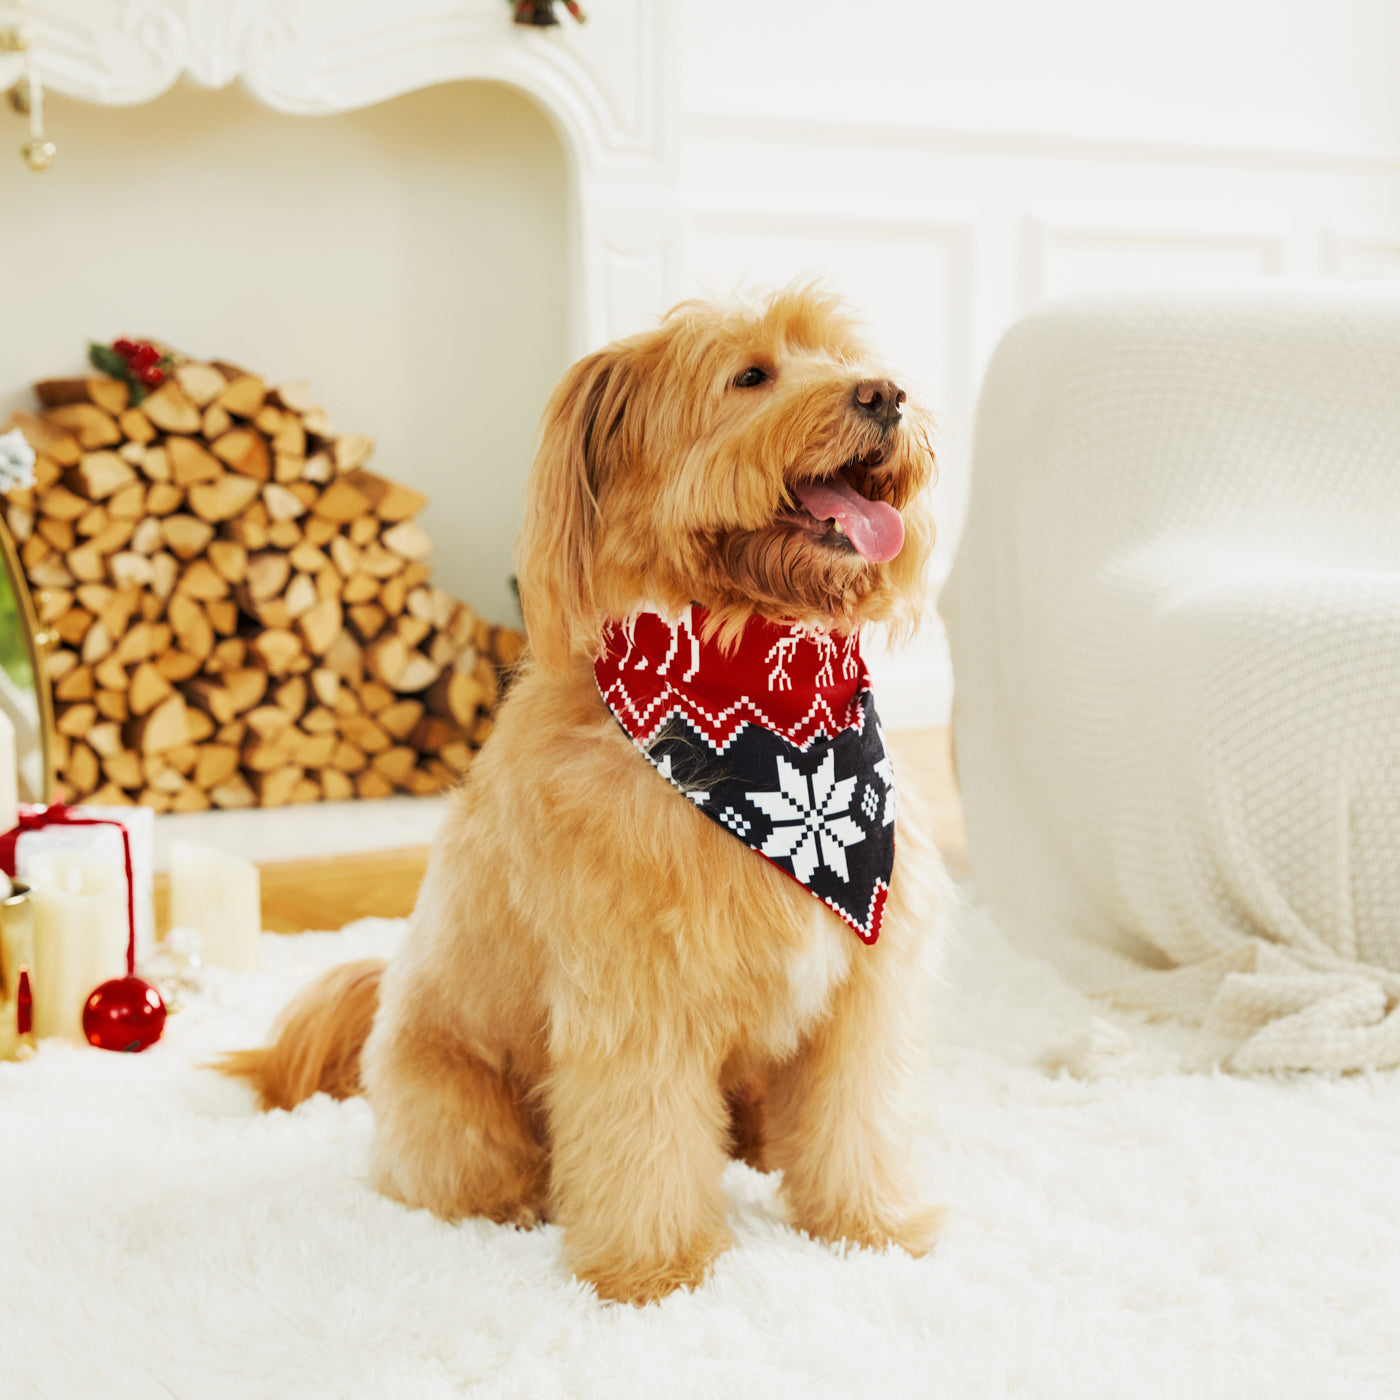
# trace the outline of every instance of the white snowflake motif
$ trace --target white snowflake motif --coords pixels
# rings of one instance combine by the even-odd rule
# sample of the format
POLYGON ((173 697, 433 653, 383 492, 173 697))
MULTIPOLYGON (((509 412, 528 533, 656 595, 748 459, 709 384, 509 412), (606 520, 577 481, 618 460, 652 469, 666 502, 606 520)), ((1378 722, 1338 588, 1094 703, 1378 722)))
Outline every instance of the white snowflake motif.
POLYGON ((35 483, 34 469, 36 458, 34 450, 19 429, 0 435, 0 494, 13 490, 32 487, 35 483))
POLYGON ((877 725, 877 731, 885 756, 874 765, 874 770, 886 785, 887 789, 884 816, 882 825, 888 826, 894 823, 897 797, 894 780, 893 765, 888 752, 882 727, 877 725))
POLYGON ((727 807, 720 813, 720 820, 733 832, 742 838, 746 836, 751 828, 751 823, 739 813, 735 812, 733 808, 727 807))
POLYGON ((867 818, 873 820, 880 806, 880 800, 873 786, 867 783, 863 792, 861 806, 867 818))
POLYGON ((820 863, 847 882, 850 878, 844 850, 864 840, 866 835, 848 814, 857 778, 834 779, 834 754, 828 750, 816 772, 809 777, 781 756, 777 760, 780 792, 748 792, 745 796, 776 823, 760 849, 766 857, 790 857, 795 875, 804 884, 809 883, 820 863))

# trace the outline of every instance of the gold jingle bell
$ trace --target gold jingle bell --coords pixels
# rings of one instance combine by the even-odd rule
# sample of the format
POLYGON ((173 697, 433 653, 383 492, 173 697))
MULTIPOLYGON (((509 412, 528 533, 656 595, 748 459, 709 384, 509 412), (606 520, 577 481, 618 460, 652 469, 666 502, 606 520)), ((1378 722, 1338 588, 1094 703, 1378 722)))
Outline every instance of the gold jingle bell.
POLYGON ((30 171, 42 171, 48 169, 53 164, 57 151, 54 143, 47 140, 30 140, 21 147, 20 153, 30 171))

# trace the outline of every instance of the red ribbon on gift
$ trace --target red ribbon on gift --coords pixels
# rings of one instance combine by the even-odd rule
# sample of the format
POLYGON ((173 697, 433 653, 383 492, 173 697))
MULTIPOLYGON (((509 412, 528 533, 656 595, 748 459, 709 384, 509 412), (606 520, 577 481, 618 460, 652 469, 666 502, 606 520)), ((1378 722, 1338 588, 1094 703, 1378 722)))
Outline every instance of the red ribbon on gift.
POLYGON ((73 808, 59 802, 45 806, 21 806, 16 827, 0 836, 0 868, 11 878, 15 877, 18 838, 26 832, 40 830, 50 826, 115 826, 122 835, 127 894, 128 938, 127 961, 127 976, 134 976, 136 948, 133 867, 129 832, 121 821, 79 815, 73 808))

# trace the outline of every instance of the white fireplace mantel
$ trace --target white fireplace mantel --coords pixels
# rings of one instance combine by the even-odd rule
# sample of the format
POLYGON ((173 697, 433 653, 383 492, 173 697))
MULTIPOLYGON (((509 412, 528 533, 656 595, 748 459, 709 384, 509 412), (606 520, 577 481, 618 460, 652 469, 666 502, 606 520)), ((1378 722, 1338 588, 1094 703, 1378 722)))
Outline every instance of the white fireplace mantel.
MULTIPOLYGON (((45 86, 87 102, 120 105, 153 101, 182 78, 211 89, 237 83, 268 107, 293 115, 326 115, 367 106, 416 89, 458 80, 498 81, 523 90, 549 114, 567 152, 571 174, 571 338, 577 352, 634 329, 664 301, 676 239, 667 93, 671 91, 665 0, 613 0, 591 7, 588 22, 541 31, 514 25, 508 0, 28 0, 34 57, 45 86)), ((18 77, 18 59, 0 59, 0 88, 18 77)))

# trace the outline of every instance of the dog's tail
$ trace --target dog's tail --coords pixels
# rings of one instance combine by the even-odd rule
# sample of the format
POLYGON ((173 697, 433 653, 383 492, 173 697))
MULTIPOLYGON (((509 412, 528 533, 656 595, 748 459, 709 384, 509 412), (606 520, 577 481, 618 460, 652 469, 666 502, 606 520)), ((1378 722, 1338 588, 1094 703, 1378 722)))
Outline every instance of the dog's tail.
POLYGON ((375 1016, 385 961, 368 958, 335 967, 295 996, 275 1025, 271 1042, 262 1048, 229 1052, 213 1063, 212 1068, 228 1076, 247 1080, 257 1090, 262 1109, 289 1109, 319 1091, 340 1099, 360 1094, 360 1056, 375 1016))

